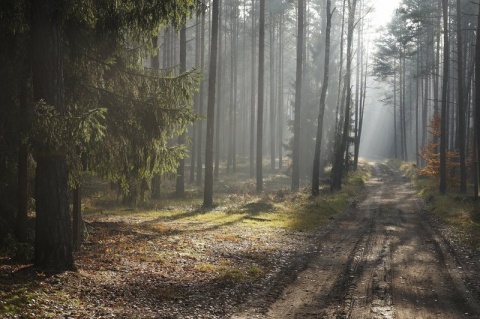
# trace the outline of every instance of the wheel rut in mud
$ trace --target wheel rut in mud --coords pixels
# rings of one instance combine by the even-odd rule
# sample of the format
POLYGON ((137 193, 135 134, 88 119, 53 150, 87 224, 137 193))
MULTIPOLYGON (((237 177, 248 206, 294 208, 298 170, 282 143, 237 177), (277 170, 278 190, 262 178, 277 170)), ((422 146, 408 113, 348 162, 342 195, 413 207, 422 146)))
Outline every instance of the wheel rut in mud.
POLYGON ((478 292, 468 290, 464 282, 469 280, 446 241, 429 221, 423 208, 423 203, 407 180, 397 169, 382 163, 376 163, 373 167, 373 176, 367 183, 365 193, 356 206, 351 208, 335 221, 333 227, 320 238, 318 253, 310 260, 307 268, 297 275, 297 279, 284 290, 280 298, 270 306, 267 312, 261 313, 250 310, 232 318, 269 318, 273 319, 290 318, 300 319, 321 318, 389 318, 480 318, 480 307, 478 292))

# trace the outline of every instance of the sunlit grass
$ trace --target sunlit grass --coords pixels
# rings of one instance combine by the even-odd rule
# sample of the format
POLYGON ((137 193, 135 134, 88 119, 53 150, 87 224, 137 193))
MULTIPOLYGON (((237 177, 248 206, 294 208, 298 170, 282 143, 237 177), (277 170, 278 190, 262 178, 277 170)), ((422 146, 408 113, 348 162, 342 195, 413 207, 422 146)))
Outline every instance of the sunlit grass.
POLYGON ((245 172, 225 176, 215 185, 231 185, 228 192, 215 194, 216 207, 211 210, 201 209, 202 197, 200 191, 190 191, 185 198, 176 198, 170 195, 160 201, 153 201, 145 207, 127 208, 116 207, 105 209, 93 209, 87 210, 86 215, 89 220, 116 218, 120 220, 124 218, 152 221, 149 224, 150 229, 159 233, 173 231, 172 227, 180 228, 179 224, 183 225, 183 230, 198 230, 212 228, 224 228, 234 226, 247 227, 253 229, 276 228, 294 231, 308 231, 313 230, 324 225, 346 209, 353 197, 359 193, 363 187, 364 183, 370 176, 370 169, 367 164, 361 163, 357 172, 351 173, 345 180, 342 190, 338 192, 330 192, 327 184, 323 186, 320 196, 312 197, 307 188, 300 192, 289 192, 291 177, 281 174, 274 174, 266 176, 265 181, 267 192, 260 194, 255 193, 254 181, 248 178, 241 182, 239 175, 245 175, 245 172), (176 225, 168 226, 164 223, 175 221, 176 225), (238 192, 232 192, 234 187, 238 192))

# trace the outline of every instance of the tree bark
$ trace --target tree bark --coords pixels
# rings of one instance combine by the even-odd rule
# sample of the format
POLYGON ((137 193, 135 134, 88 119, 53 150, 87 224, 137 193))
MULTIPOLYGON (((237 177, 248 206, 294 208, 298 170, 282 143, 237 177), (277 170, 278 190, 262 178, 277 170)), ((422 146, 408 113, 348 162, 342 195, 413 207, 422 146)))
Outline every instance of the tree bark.
POLYGON ((255 158, 255 116, 256 110, 255 99, 256 95, 255 84, 255 70, 256 62, 255 58, 256 38, 256 30, 255 7, 255 0, 252 0, 252 38, 251 47, 252 45, 251 54, 251 90, 250 113, 250 177, 253 178, 255 174, 255 168, 254 164, 255 158))
POLYGON ((209 77, 208 103, 207 108, 207 130, 205 154, 205 174, 204 197, 204 201, 203 206, 209 208, 213 206, 213 147, 214 131, 215 109, 215 90, 216 80, 217 58, 218 25, 219 11, 219 0, 213 0, 212 7, 212 28, 210 56, 209 77))
POLYGON ((256 163, 256 192, 263 192, 263 169, 262 165, 263 157, 263 123, 264 101, 264 87, 265 41, 265 0, 260 0, 260 9, 259 32, 259 56, 258 79, 258 98, 257 131, 256 163))
POLYGON ((442 96, 441 111, 440 146, 440 178, 439 189, 440 193, 445 194, 447 186, 446 156, 447 136, 448 138, 447 131, 448 130, 447 123, 447 96, 449 72, 450 58, 450 54, 448 30, 448 0, 442 0, 443 17, 444 37, 444 52, 443 75, 442 96))
MULTIPOLYGON (((36 158, 37 162, 36 173, 36 192, 35 197, 36 201, 35 252, 35 266, 49 269, 64 270, 74 268, 72 250, 71 223, 69 211, 69 200, 68 171, 66 155, 62 152, 51 147, 41 146, 36 158)), ((32 35, 33 43, 33 77, 34 97, 35 101, 43 100, 54 107, 60 115, 65 115, 63 71, 63 31, 61 25, 61 14, 58 1, 52 0, 40 0, 33 3, 32 35)))
POLYGON ((480 170, 478 166, 480 162, 480 81, 477 79, 480 79, 480 6, 477 17, 477 25, 475 53, 475 107, 474 111, 475 115, 474 129, 475 133, 476 153, 475 173, 476 185, 477 185, 474 196, 478 201, 478 174, 480 170))
POLYGON ((304 32, 304 0, 298 0, 297 36, 297 46, 296 55, 297 59, 296 64, 296 79, 295 100, 294 123, 293 152, 292 150, 292 182, 291 187, 292 191, 298 191, 300 182, 300 135, 301 131, 300 127, 301 123, 301 114, 302 80, 303 74, 302 64, 303 60, 304 32))
POLYGON ((274 171, 275 169, 275 140, 276 128, 275 124, 276 120, 275 99, 275 48, 274 44, 275 34, 275 24, 273 14, 270 14, 271 21, 270 30, 270 73, 269 71, 270 83, 270 161, 271 170, 274 171))
MULTIPOLYGON (((176 188, 176 196, 181 197, 185 197, 185 158, 180 158, 179 165, 177 169, 176 188)), ((182 74, 186 72, 186 22, 185 22, 181 28, 180 33, 180 73, 182 74)), ((186 134, 184 131, 178 138, 177 144, 181 145, 185 145, 186 139, 186 134)))
POLYGON ((81 207, 81 187, 79 184, 73 191, 73 213, 72 211, 73 219, 73 246, 74 250, 79 250, 83 241, 83 221, 81 207))
POLYGON ((312 184, 312 195, 316 196, 319 195, 319 188, 320 162, 321 144, 323 133, 323 122, 326 103, 326 94, 328 89, 329 81, 330 50, 331 23, 333 12, 331 12, 331 0, 327 0, 326 11, 326 21, 327 19, 325 38, 325 49, 324 72, 324 76, 320 98, 319 107, 319 113, 317 121, 317 129, 315 147, 314 159, 313 163, 312 184))
POLYGON ((462 21, 461 6, 461 1, 457 0, 456 6, 457 14, 457 63, 458 91, 457 95, 458 119, 458 134, 460 170, 460 192, 466 193, 467 189, 466 164, 465 159, 465 137, 466 133, 465 120, 464 94, 463 49, 462 21))
POLYGON ((353 34, 355 26, 355 15, 357 0, 348 0, 348 9, 349 11, 348 16, 347 39, 347 53, 346 57, 347 61, 345 76, 344 90, 346 91, 345 108, 345 114, 343 122, 343 131, 341 141, 335 146, 335 160, 333 164, 332 171, 331 190, 340 190, 342 181, 343 169, 343 155, 346 151, 347 145, 347 140, 349 129, 350 112, 351 102, 351 89, 350 85, 351 81, 351 70, 352 50, 353 34))
POLYGON ((277 119, 278 135, 278 160, 279 158, 278 168, 281 169, 283 168, 283 139, 284 117, 284 111, 283 80, 283 67, 284 69, 283 60, 283 12, 280 17, 279 28, 279 41, 278 64, 278 115, 277 119))
MULTIPOLYGON (((151 198, 157 200, 159 200, 161 196, 160 188, 161 186, 161 179, 160 174, 155 174, 151 181, 152 185, 152 189, 151 198)), ((153 46, 156 48, 155 54, 151 57, 151 68, 157 71, 160 67, 159 54, 158 42, 159 40, 159 36, 160 35, 152 37, 153 46)))
MULTIPOLYGON (((196 184, 201 186, 202 180, 202 173, 203 169, 202 154, 201 150, 200 145, 202 145, 203 139, 202 137, 203 133, 203 121, 198 121, 198 127, 197 131, 198 145, 199 145, 197 155, 197 165, 196 184)), ((205 14, 206 13, 202 12, 201 27, 201 42, 200 40, 201 45, 200 56, 200 67, 203 71, 204 67, 205 53, 205 14)), ((204 108, 204 102, 205 82, 203 79, 200 84, 199 101, 199 114, 203 116, 204 108)))

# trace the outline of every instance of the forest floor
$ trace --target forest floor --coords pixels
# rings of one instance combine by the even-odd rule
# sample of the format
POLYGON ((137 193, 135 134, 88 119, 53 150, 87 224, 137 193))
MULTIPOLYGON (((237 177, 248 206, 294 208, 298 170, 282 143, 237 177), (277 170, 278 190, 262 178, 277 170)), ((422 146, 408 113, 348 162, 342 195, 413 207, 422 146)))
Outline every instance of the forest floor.
MULTIPOLYGON (((319 198, 311 198, 306 191, 294 194, 282 188, 259 196, 252 193, 254 185, 242 184, 236 188, 226 181, 218 183, 225 193, 217 195, 218 207, 211 211, 202 210, 200 197, 164 200, 156 208, 154 203, 142 208, 111 207, 108 198, 94 196, 84 207, 89 234, 84 246, 76 255, 77 272, 49 273, 38 272, 27 263, 18 263, 0 255, 0 318, 155 318, 171 319, 190 318, 271 318, 480 318, 480 255, 456 237, 456 232, 425 210, 425 205, 405 175, 391 163, 377 163, 372 166, 371 178, 363 184, 368 170, 364 166, 358 176, 353 176, 342 192, 333 194, 324 188, 319 198)), ((273 189, 273 179, 266 181, 268 188, 273 189)), ((281 180, 288 185, 288 177, 276 177, 281 180)))

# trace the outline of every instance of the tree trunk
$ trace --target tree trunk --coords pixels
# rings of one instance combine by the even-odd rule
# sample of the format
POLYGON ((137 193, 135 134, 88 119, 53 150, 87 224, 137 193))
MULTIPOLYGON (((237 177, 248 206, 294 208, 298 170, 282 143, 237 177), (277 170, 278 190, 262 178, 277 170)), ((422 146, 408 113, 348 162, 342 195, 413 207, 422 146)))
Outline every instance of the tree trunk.
MULTIPOLYGON (((220 134, 222 133, 221 126, 221 112, 223 105, 223 97, 224 97, 222 88, 223 82, 223 63, 222 58, 226 61, 226 54, 222 54, 222 1, 220 0, 219 3, 218 31, 218 47, 217 52, 219 52, 218 57, 218 75, 219 80, 217 84, 217 93, 218 101, 216 109, 216 121, 215 125, 216 129, 215 138, 215 156, 214 175, 214 179, 217 180, 219 175, 220 157, 220 151, 221 147, 220 142, 220 134)), ((226 46, 226 40, 225 42, 225 48, 226 46)), ((226 31, 223 32, 226 34, 226 31)))
MULTIPOLYGON (((190 172, 189 181, 192 185, 195 180, 195 167, 198 156, 197 157, 197 152, 199 152, 199 145, 198 141, 200 136, 198 133, 198 125, 202 122, 198 120, 192 130, 192 144, 190 158, 190 172)), ((197 14, 195 24, 195 67, 200 67, 200 53, 201 49, 200 44, 200 28, 201 30, 200 16, 197 14)), ((194 92, 194 110, 200 115, 200 103, 199 92, 194 92)))
POLYGON ((478 178, 480 158, 480 81, 477 79, 480 79, 480 7, 479 9, 477 19, 477 25, 475 53, 475 110, 474 108, 475 118, 474 127, 475 133, 476 153, 475 174, 476 172, 475 180, 477 187, 474 194, 476 199, 478 200, 478 178))
POLYGON ((284 117, 284 110, 283 103, 284 105, 283 86, 283 32, 283 12, 280 17, 279 28, 279 42, 278 65, 278 115, 277 119, 278 137, 278 160, 279 158, 278 168, 281 169, 283 168, 283 139, 284 117))
POLYGON ((263 169, 262 165, 263 157, 263 123, 264 101, 264 81, 265 35, 265 0, 260 0, 260 9, 259 32, 259 57, 258 80, 258 104, 257 127, 257 136, 256 159, 256 192, 263 192, 263 169))
POLYGON ((317 132, 316 137, 314 159, 313 163, 312 184, 312 195, 316 196, 319 195, 319 186, 320 164, 320 160, 321 144, 323 132, 323 122, 326 103, 326 94, 328 89, 329 81, 330 50, 330 45, 331 23, 333 12, 331 12, 331 0, 327 0, 326 13, 327 20, 325 38, 325 49, 324 72, 324 76, 320 98, 319 109, 319 113, 317 123, 317 132))
MULTIPOLYGON (((151 58, 151 68, 157 71, 160 67, 159 62, 159 51, 158 46, 159 36, 154 36, 152 39, 154 48, 157 48, 155 49, 155 53, 151 58)), ((155 174, 153 178, 152 179, 152 191, 151 198, 156 200, 160 199, 160 180, 161 182, 160 174, 155 174)))
POLYGON ((74 250, 79 250, 83 241, 83 221, 81 207, 81 187, 79 184, 73 191, 73 213, 72 211, 73 219, 73 246, 74 250))
POLYGON ((331 190, 340 190, 342 181, 343 169, 343 155, 346 151, 347 145, 347 139, 349 131, 350 110, 351 104, 351 89, 350 85, 351 81, 351 72, 352 50, 353 34, 355 26, 355 13, 357 0, 348 0, 348 8, 349 12, 348 17, 347 40, 347 53, 346 57, 347 61, 345 76, 344 90, 346 91, 345 112, 343 130, 341 141, 335 146, 335 160, 333 164, 332 171, 331 190))
POLYGON ((253 178, 255 174, 255 168, 254 164, 255 156, 255 112, 256 108, 255 101, 256 96, 255 83, 255 65, 256 67, 255 59, 256 37, 255 0, 252 0, 252 40, 251 47, 252 45, 251 54, 251 82, 250 121, 250 177, 253 178))
POLYGON ((440 142, 440 178, 439 191, 443 194, 445 194, 447 186, 446 156, 447 138, 447 96, 449 71, 450 57, 449 41, 448 30, 448 0, 442 0, 443 17, 444 37, 444 48, 443 79, 442 92, 441 115, 440 142))
MULTIPOLYGON (((62 152, 51 147, 41 146, 37 157, 36 178, 36 209, 35 266, 49 269, 64 270, 74 268, 72 250, 71 223, 69 211, 69 200, 68 171, 66 155, 62 152)), ((61 12, 56 11, 59 6, 58 1, 50 0, 40 0, 33 3, 32 35, 33 43, 33 77, 34 97, 35 101, 43 100, 54 107, 60 115, 65 115, 63 71, 63 47, 61 21, 61 12)))
POLYGON ((218 24, 219 12, 219 0, 213 0, 212 7, 212 28, 210 56, 209 77, 208 103, 207 108, 207 130, 205 156, 205 174, 204 197, 204 201, 203 206, 209 208, 213 206, 213 149, 214 131, 215 109, 215 93, 217 61, 218 24))
POLYGON ((273 14, 270 14, 271 21, 270 26, 270 72, 270 154, 271 170, 274 171, 275 169, 275 140, 276 128, 275 124, 276 120, 275 101, 275 65, 275 48, 274 44, 275 34, 275 26, 273 14))
POLYGON ((302 75, 303 71, 302 66, 303 59, 304 21, 304 0, 298 0, 298 7, 297 46, 296 55, 297 59, 296 64, 296 79, 295 100, 294 123, 293 152, 292 150, 292 183, 291 187, 292 191, 298 191, 300 182, 300 138, 301 112, 302 80, 302 75))
MULTIPOLYGON (((196 181, 197 185, 201 185, 202 181, 202 172, 203 168, 202 155, 200 145, 202 145, 203 139, 202 140, 203 132, 203 121, 198 121, 198 128, 197 132, 198 144, 199 145, 197 155, 197 170, 196 181)), ((205 12, 202 13, 201 28, 201 40, 200 63, 200 68, 204 71, 205 49, 205 12)), ((199 114, 203 116, 204 108, 204 102, 205 82, 203 79, 200 84, 199 103, 199 114)))
POLYGON ((22 81, 20 89, 19 104, 20 102, 19 115, 17 120, 20 125, 20 136, 18 154, 18 163, 17 174, 18 178, 17 201, 17 210, 15 232, 16 237, 19 242, 27 242, 28 238, 27 232, 28 210, 28 147, 23 138, 29 132, 28 121, 28 90, 29 78, 31 70, 31 57, 27 56, 24 62, 24 67, 22 70, 22 81))
MULTIPOLYGON (((185 196, 185 158, 180 158, 179 165, 177 169, 176 188, 176 196, 181 197, 185 196)), ((181 28, 180 33, 180 73, 182 74, 186 72, 186 22, 185 22, 181 28)), ((177 141, 179 145, 185 145, 186 139, 186 133, 184 132, 179 136, 177 141)))
POLYGON ((17 201, 17 210, 15 230, 15 234, 18 241, 23 243, 27 241, 27 232, 28 210, 28 147, 24 142, 20 141, 20 144, 18 154, 18 164, 17 173, 18 178, 17 201))
POLYGON ((393 105, 394 111, 393 109, 394 139, 394 155, 397 160, 398 156, 398 143, 397 132, 398 134, 397 125, 397 75, 396 62, 396 58, 394 58, 394 63, 393 67, 394 71, 393 88, 393 105))
POLYGON ((461 1, 457 0, 456 6, 457 14, 457 58, 458 64, 457 68, 458 84, 457 102, 458 110, 458 134, 460 169, 460 192, 466 193, 467 187, 466 167, 465 156, 465 125, 464 90, 463 59, 463 44, 461 12, 461 1))

